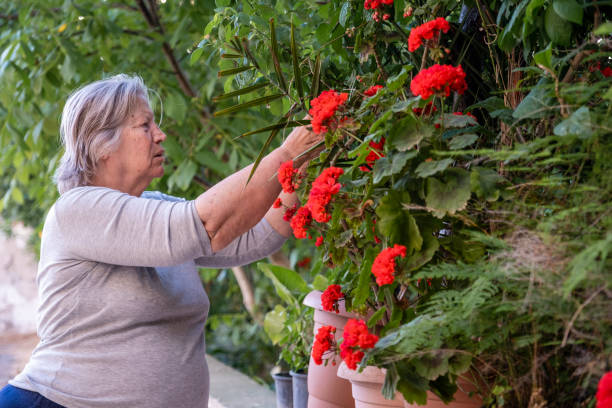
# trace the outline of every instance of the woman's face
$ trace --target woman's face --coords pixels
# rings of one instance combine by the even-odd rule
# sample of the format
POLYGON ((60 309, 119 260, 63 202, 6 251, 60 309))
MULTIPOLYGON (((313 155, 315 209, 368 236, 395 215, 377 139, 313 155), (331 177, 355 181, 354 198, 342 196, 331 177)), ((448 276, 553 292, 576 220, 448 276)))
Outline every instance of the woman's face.
POLYGON ((145 189, 154 178, 164 176, 164 150, 161 144, 167 137, 154 121, 154 116, 147 102, 143 99, 128 119, 122 131, 119 146, 116 151, 112 152, 106 160, 108 167, 112 168, 114 174, 119 175, 122 179, 120 184, 124 185, 145 189))

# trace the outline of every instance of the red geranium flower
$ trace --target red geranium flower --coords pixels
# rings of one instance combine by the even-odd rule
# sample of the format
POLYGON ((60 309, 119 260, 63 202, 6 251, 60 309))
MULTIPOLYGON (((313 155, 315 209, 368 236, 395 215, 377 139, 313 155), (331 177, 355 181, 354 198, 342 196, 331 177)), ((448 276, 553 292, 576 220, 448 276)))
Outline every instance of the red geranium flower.
POLYGON ((384 5, 393 5, 393 0, 365 0, 364 4, 364 8, 367 9, 376 9, 381 7, 384 5))
POLYGON ((385 138, 383 137, 380 142, 371 141, 368 145, 372 148, 366 157, 365 162, 368 166, 364 165, 359 167, 361 171, 368 172, 370 171, 370 169, 379 158, 386 156, 382 153, 385 142, 385 138))
POLYGON ((378 336, 370 333, 369 332, 365 323, 363 320, 349 319, 344 328, 343 342, 340 347, 341 353, 341 357, 349 368, 354 370, 357 368, 357 364, 360 363, 364 355, 363 350, 373 348, 378 340, 378 336))
POLYGON ((283 219, 288 222, 290 222, 291 219, 296 212, 298 207, 297 208, 297 203, 292 207, 287 209, 284 215, 283 214, 283 219))
POLYGON ((282 205, 282 201, 280 197, 276 199, 273 204, 273 208, 280 208, 282 205))
POLYGON ((605 373, 601 379, 598 385, 598 389, 595 398, 596 396, 597 403, 596 408, 612 408, 612 371, 605 373))
POLYGON ((333 117, 339 107, 345 103, 348 98, 348 93, 339 93, 332 89, 328 91, 324 91, 316 98, 311 101, 311 108, 308 113, 312 116, 311 124, 314 132, 318 134, 327 132, 329 126, 334 124, 333 117))
POLYGON ((383 86, 379 85, 374 85, 364 91, 364 95, 368 96, 369 97, 374 96, 379 90, 383 88, 383 86))
POLYGON ((313 346, 312 352, 311 354, 316 365, 321 365, 323 361, 323 355, 327 352, 335 349, 335 339, 334 335, 336 328, 330 325, 331 326, 323 326, 318 329, 313 346))
POLYGON ((293 163, 291 159, 289 161, 282 163, 278 171, 278 179, 281 184, 283 191, 287 193, 293 193, 298 186, 296 178, 296 174, 298 173, 298 170, 293 168, 293 163))
POLYGON ((323 310, 328 311, 334 311, 339 314, 338 300, 344 297, 344 295, 341 291, 341 285, 332 284, 334 285, 329 285, 327 289, 322 293, 321 297, 321 301, 323 310))
POLYGON ((380 286, 393 283, 394 279, 395 261, 396 256, 406 257, 406 246, 396 244, 391 248, 387 248, 381 251, 374 261, 371 269, 376 278, 376 282, 380 286))
POLYGON ((409 36, 408 43, 410 52, 416 51, 422 44, 424 40, 437 40, 440 32, 447 33, 450 28, 449 23, 444 18, 440 17, 412 29, 409 36))
POLYGON ((450 65, 442 65, 436 64, 431 67, 420 71, 413 79, 410 85, 410 89, 414 95, 420 95, 424 100, 434 94, 443 95, 449 97, 451 90, 463 94, 467 88, 467 84, 465 80, 465 74, 461 66, 454 67, 450 65))
POLYGON ((295 237, 299 239, 303 239, 307 237, 306 230, 311 223, 312 217, 310 211, 307 207, 300 207, 297 211, 295 215, 291 218, 290 225, 293 231, 295 237))
POLYGON ((325 169, 313 182, 307 203, 305 205, 310 211, 313 217, 317 222, 324 223, 328 221, 332 216, 326 212, 326 207, 336 193, 337 194, 341 187, 341 184, 337 182, 338 177, 343 174, 343 168, 331 167, 325 169))
POLYGON ((322 245, 324 240, 323 236, 319 236, 319 238, 318 236, 315 242, 315 246, 318 247, 322 245))

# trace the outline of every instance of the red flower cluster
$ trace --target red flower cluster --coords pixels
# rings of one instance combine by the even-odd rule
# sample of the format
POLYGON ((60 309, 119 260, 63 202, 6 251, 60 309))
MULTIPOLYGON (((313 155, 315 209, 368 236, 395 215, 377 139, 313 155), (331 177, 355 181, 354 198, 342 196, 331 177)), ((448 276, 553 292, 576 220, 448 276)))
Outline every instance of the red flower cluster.
POLYGON ((322 245, 324 240, 323 236, 319 236, 319 238, 318 236, 315 242, 315 246, 318 247, 322 245))
POLYGON ((327 351, 332 350, 335 345, 335 339, 334 334, 337 329, 333 326, 323 326, 318 329, 313 346, 312 352, 311 354, 316 365, 321 365, 323 361, 323 356, 327 351))
POLYGON ((287 209, 284 215, 283 214, 283 219, 288 222, 290 222, 291 218, 293 217, 297 210, 297 203, 292 207, 287 209))
POLYGON ((328 91, 324 91, 316 98, 311 101, 311 108, 309 111, 310 116, 312 117, 311 124, 314 132, 318 134, 327 132, 330 119, 335 115, 336 111, 348 98, 348 93, 338 93, 332 89, 328 91))
POLYGON ((321 301, 323 310, 328 311, 334 311, 339 314, 339 309, 338 300, 344 297, 344 295, 341 291, 341 286, 336 284, 332 284, 334 285, 329 285, 327 289, 322 293, 321 297, 321 301))
POLYGON ((602 377, 598 385, 598 389, 595 398, 596 396, 597 403, 596 408, 612 408, 612 371, 609 371, 602 377))
POLYGON ((293 163, 290 159, 289 161, 282 163, 278 171, 278 179, 281 184, 283 191, 287 193, 293 193, 298 186, 297 177, 298 170, 293 168, 293 163))
POLYGON ((450 65, 442 65, 436 64, 431 67, 420 71, 413 79, 410 85, 410 89, 414 95, 419 95, 425 100, 435 93, 444 94, 447 98, 450 94, 451 90, 463 94, 467 88, 467 84, 465 80, 465 73, 461 66, 454 67, 450 65))
POLYGON ((311 223, 312 219, 310 210, 306 207, 300 207, 295 215, 291 218, 290 225, 296 238, 302 239, 307 237, 306 230, 311 223))
POLYGON ((365 0, 364 4, 364 8, 367 9, 372 9, 372 10, 383 7, 383 5, 393 5, 394 0, 365 0))
POLYGON ((387 248, 383 250, 378 254, 373 263, 371 269, 376 278, 376 282, 380 286, 393 283, 394 280, 395 260, 396 256, 406 257, 406 246, 396 244, 391 248, 387 248))
POLYGON ((364 91, 364 95, 368 96, 369 97, 374 96, 379 90, 383 88, 383 86, 381 85, 374 85, 364 91))
POLYGON ((430 40, 432 39, 437 40, 440 32, 447 33, 450 28, 449 24, 444 18, 440 17, 412 29, 409 36, 408 43, 410 52, 416 51, 422 44, 424 40, 430 40))
POLYGON ((368 172, 370 171, 371 166, 373 166, 374 162, 381 158, 385 156, 382 152, 385 142, 384 136, 379 143, 372 141, 368 145, 374 150, 371 150, 366 157, 365 162, 368 166, 364 165, 359 167, 361 171, 368 172))
POLYGON ((342 168, 335 167, 331 167, 324 170, 313 182, 307 203, 305 205, 310 211, 313 217, 317 222, 324 223, 328 221, 332 216, 326 212, 326 206, 332 200, 333 195, 337 194, 341 187, 341 184, 336 181, 344 172, 342 168))
POLYGON ((280 197, 276 199, 273 204, 273 208, 280 208, 282 205, 282 201, 280 197))
POLYGON ((343 342, 340 347, 341 353, 340 352, 341 357, 349 368, 354 370, 357 368, 357 364, 360 363, 364 355, 363 350, 373 348, 378 340, 378 336, 375 335, 368 332, 367 326, 363 320, 349 319, 344 328, 343 342))

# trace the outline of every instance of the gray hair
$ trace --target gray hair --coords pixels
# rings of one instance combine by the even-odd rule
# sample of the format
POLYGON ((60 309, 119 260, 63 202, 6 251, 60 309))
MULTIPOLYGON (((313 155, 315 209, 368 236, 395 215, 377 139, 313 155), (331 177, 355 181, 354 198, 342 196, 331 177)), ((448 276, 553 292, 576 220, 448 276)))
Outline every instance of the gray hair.
POLYGON ((143 100, 149 102, 147 88, 140 77, 120 74, 115 76, 88 84, 73 92, 68 99, 64 107, 61 119, 60 132, 65 151, 59 166, 54 175, 54 180, 61 194, 75 187, 88 185, 94 176, 97 164, 100 158, 116 150, 119 144, 121 132, 129 116, 138 106, 138 102, 143 100))

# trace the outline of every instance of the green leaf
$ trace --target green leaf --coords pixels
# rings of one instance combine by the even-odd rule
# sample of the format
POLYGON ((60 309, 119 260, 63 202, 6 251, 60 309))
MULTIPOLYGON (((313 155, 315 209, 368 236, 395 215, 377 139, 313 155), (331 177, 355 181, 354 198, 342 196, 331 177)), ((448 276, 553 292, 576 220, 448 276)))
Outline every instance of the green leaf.
POLYGON ((448 145, 451 150, 459 150, 471 145, 478 140, 478 135, 471 133, 466 133, 464 134, 456 135, 449 141, 448 145))
POLYGON ((351 14, 352 5, 350 1, 345 1, 342 6, 340 11, 339 18, 339 22, 342 27, 346 27, 346 25, 347 21, 351 14))
POLYGON ((408 192, 390 191, 386 196, 382 198, 380 203, 376 209, 376 213, 378 217, 377 228, 387 239, 390 244, 403 244, 407 249, 408 256, 414 251, 420 250, 423 242, 423 239, 415 220, 408 212, 403 209, 402 204, 410 203, 410 196, 408 192))
POLYGON ((302 121, 297 121, 281 122, 262 128, 244 133, 236 138, 246 137, 254 134, 266 132, 272 130, 278 130, 287 128, 291 128, 301 126, 309 125, 311 121, 306 120, 302 121))
POLYGON ((472 117, 468 115, 458 115, 450 113, 452 114, 444 114, 443 117, 444 128, 462 128, 468 126, 473 126, 478 124, 476 120, 472 117))
POLYGON ((468 370, 471 366, 472 358, 470 354, 464 353, 454 353, 449 359, 448 364, 449 372, 453 374, 458 375, 462 374, 468 370))
POLYGON ((415 368, 416 374, 429 380, 434 380, 448 372, 448 360, 445 352, 434 351, 430 353, 421 355, 418 359, 413 359, 412 363, 415 368))
POLYGON ((444 176, 444 180, 440 181, 432 177, 427 179, 427 187, 426 204, 432 211, 436 217, 441 218, 447 214, 451 215, 460 210, 465 208, 470 197, 471 190, 470 181, 470 175, 467 171, 457 168, 452 168, 447 171, 444 176))
POLYGON ((400 379, 396 368, 394 364, 387 368, 383 385, 382 390, 383 397, 387 400, 393 400, 395 396, 397 385, 400 379))
POLYGON ((612 22, 608 21, 599 26, 593 33, 598 36, 612 34, 612 22))
POLYGON ((552 43, 549 43, 547 47, 543 50, 538 52, 534 55, 534 60, 536 64, 541 65, 551 70, 553 69, 552 64, 552 43))
POLYGON ((264 156, 273 139, 275 138, 279 131, 279 129, 276 129, 271 131, 271 132, 260 151, 254 163, 253 164, 251 171, 247 180, 247 184, 251 179, 264 156))
POLYGON ((194 157, 200 165, 211 169, 215 172, 221 175, 228 174, 232 170, 231 166, 227 163, 218 158, 212 151, 206 148, 195 153, 194 157))
POLYGON ((182 95, 175 93, 169 93, 167 97, 166 103, 164 105, 168 116, 180 123, 184 121, 187 111, 188 107, 182 95))
POLYGON ((274 309, 266 314, 264 320, 264 330, 272 342, 273 344, 277 344, 281 341, 284 336, 283 331, 285 323, 287 319, 287 313, 285 308, 280 305, 276 305, 274 309))
POLYGON ((393 113, 390 109, 381 115, 371 126, 368 133, 371 134, 375 132, 379 127, 384 125, 388 123, 388 119, 390 118, 393 113))
POLYGON ((314 64, 312 83, 311 90, 311 99, 313 99, 318 96, 319 92, 320 79, 321 69, 321 58, 320 54, 317 54, 314 64))
POLYGON ((312 284, 312 286, 315 290, 324 291, 329 285, 329 280, 324 275, 318 274, 314 277, 312 284))
POLYGON ((396 75, 388 79, 386 87, 389 91, 395 91, 404 85, 408 77, 408 73, 413 68, 412 65, 407 65, 402 67, 402 70, 396 75))
POLYGON ((438 240, 434 235, 434 229, 429 226, 420 226, 421 234, 423 238, 423 244, 420 251, 414 253, 406 258, 403 269, 406 272, 412 272, 420 268, 432 259, 439 248, 439 244, 438 240))
POLYGON ((291 24, 291 37, 290 35, 291 47, 292 61, 294 73, 294 79, 300 100, 304 99, 303 81, 299 64, 299 59, 298 50, 295 38, 295 27, 292 19, 291 24))
POLYGON ((451 158, 447 158, 437 161, 432 161, 426 162, 428 161, 423 162, 416 168, 415 172, 418 177, 425 178, 443 171, 451 165, 455 161, 451 158))
POLYGON ((375 326, 378 321, 383 317, 387 310, 388 309, 384 306, 383 306, 377 310, 368 320, 367 322, 367 326, 371 328, 375 326))
POLYGON ((612 233, 607 233, 606 238, 598 241, 588 246, 573 258, 569 265, 569 275, 563 285, 563 293, 566 298, 570 295, 573 290, 585 280, 597 272, 602 272, 606 265, 608 259, 608 255, 612 249, 612 233))
POLYGON ((560 136, 576 135, 582 139, 588 139, 594 134, 591 122, 591 118, 589 108, 586 106, 582 106, 569 117, 556 125, 553 131, 555 135, 560 136))
POLYGON ((310 287, 298 273, 292 270, 279 265, 263 263, 258 263, 258 268, 263 271, 268 271, 274 275, 286 288, 295 293, 306 294, 311 291, 310 287))
POLYGON ((237 96, 249 93, 257 90, 267 86, 270 82, 265 81, 264 82, 247 87, 230 92, 225 94, 219 95, 213 98, 213 101, 217 101, 237 96))
POLYGON ((287 93, 288 91, 287 83, 284 77, 280 63, 279 55, 278 50, 278 44, 276 36, 276 31, 273 17, 269 20, 270 26, 270 50, 277 78, 279 82, 279 85, 283 91, 287 93))
POLYGON ((573 22, 577 24, 582 24, 583 16, 583 10, 581 6, 574 0, 553 0, 553 8, 558 15, 566 20, 573 22))
POLYGON ((178 186, 182 190, 186 190, 189 186, 197 170, 197 164, 192 161, 188 159, 181 163, 178 167, 170 177, 173 183, 178 186))
POLYGON ((268 103, 272 101, 280 98, 284 96, 283 94, 275 94, 273 95, 266 96, 259 98, 255 99, 247 102, 214 112, 215 117, 236 112, 245 109, 259 105, 268 103))
POLYGON ((370 283, 372 280, 372 274, 371 269, 373 261, 378 253, 377 249, 371 246, 368 246, 365 251, 364 257, 361 263, 359 271, 359 278, 357 287, 353 294, 353 301, 352 303, 353 307, 358 308, 364 305, 370 294, 370 283))
POLYGON ((190 58, 190 66, 193 66, 200 58, 204 51, 204 48, 198 48, 192 52, 190 58))
POLYGON ((222 77, 232 75, 246 71, 254 68, 254 66, 250 65, 245 65, 247 66, 243 66, 235 68, 228 69, 226 70, 222 70, 217 73, 218 77, 222 77))
POLYGON ((411 114, 394 123, 389 133, 388 143, 400 151, 405 151, 411 149, 423 140, 429 138, 434 132, 434 127, 427 124, 419 123, 411 114))
POLYGON ((547 109, 551 102, 549 86, 545 80, 541 80, 529 93, 516 108, 512 115, 516 119, 536 118, 548 115, 550 111, 547 109))
POLYGON ((373 171, 373 182, 376 184, 380 182, 383 178, 400 172, 403 168, 408 160, 416 156, 419 152, 413 151, 408 152, 398 152, 392 155, 393 156, 384 157, 376 161, 373 171))
POLYGON ((300 308, 296 298, 292 294, 290 290, 283 284, 269 268, 262 267, 258 263, 258 268, 262 271, 267 278, 271 280, 275 288, 277 295, 290 307, 300 308))
POLYGON ((548 7, 547 11, 546 11, 544 24, 546 33, 554 44, 564 46, 569 46, 571 43, 571 39, 573 27, 571 23, 557 14, 553 7, 548 7))
POLYGON ((518 39, 518 35, 520 27, 521 19, 519 18, 523 13, 524 8, 526 7, 530 0, 522 0, 514 10, 513 14, 509 22, 504 28, 500 34, 497 41, 499 48, 506 52, 510 52, 514 47, 518 39))
POLYGON ((481 167, 476 167, 472 169, 470 176, 472 190, 476 193, 479 198, 483 198, 489 201, 496 201, 499 197, 500 192, 496 185, 504 178, 498 174, 495 170, 481 167))

